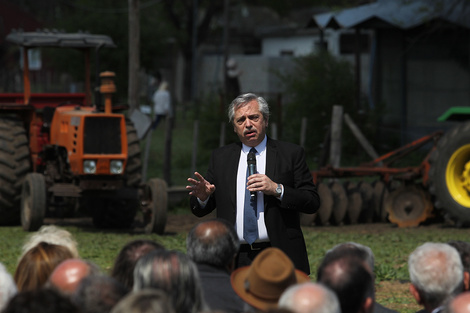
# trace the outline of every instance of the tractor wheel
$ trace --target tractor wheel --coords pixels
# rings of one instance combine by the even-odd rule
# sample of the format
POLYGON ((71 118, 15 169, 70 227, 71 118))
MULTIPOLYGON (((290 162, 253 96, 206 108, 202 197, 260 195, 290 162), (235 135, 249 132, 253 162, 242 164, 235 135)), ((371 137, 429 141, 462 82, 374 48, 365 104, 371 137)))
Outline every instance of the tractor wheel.
POLYGON ((385 202, 384 205, 389 215, 390 222, 396 224, 400 227, 414 227, 419 225, 420 223, 433 216, 432 213, 433 206, 429 198, 429 194, 422 188, 416 185, 411 186, 402 186, 390 193, 385 202))
POLYGON ((20 222, 20 210, 21 190, 23 182, 27 173, 31 172, 30 156, 28 140, 26 132, 21 120, 17 118, 5 116, 0 118, 0 225, 12 224, 16 224, 20 222))
POLYGON ((137 135, 137 132, 131 120, 126 120, 126 124, 128 147, 128 157, 126 169, 127 183, 126 185, 129 187, 139 187, 142 181, 142 166, 140 144, 139 139, 137 135))
POLYGON ((431 166, 429 173, 429 191, 435 198, 434 205, 436 209, 443 210, 447 218, 454 221, 457 226, 470 226, 470 122, 468 122, 457 126, 446 133, 438 142, 436 148, 431 154, 429 161, 431 166))
POLYGON ((145 198, 146 206, 144 210, 144 218, 145 232, 148 234, 152 233, 163 234, 165 227, 167 219, 167 210, 168 196, 167 185, 165 181, 158 178, 153 178, 155 179, 150 179, 145 188, 145 198))
POLYGON ((46 211, 47 203, 46 184, 44 175, 37 173, 28 173, 23 183, 21 197, 21 222, 22 226, 25 231, 37 231, 42 226, 46 211))

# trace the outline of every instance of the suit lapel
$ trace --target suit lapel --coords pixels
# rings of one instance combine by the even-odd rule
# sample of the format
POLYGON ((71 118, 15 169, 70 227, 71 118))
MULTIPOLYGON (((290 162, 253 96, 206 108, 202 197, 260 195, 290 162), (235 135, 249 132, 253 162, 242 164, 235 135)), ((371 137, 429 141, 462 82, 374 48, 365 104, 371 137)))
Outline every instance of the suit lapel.
POLYGON ((268 137, 267 139, 266 150, 266 165, 265 174, 270 178, 275 181, 275 174, 276 176, 275 170, 275 166, 277 158, 277 147, 276 142, 268 137))
POLYGON ((228 159, 226 160, 226 164, 229 168, 229 174, 227 177, 227 181, 229 188, 230 192, 229 194, 231 202, 235 213, 236 209, 236 196, 237 190, 236 186, 238 171, 238 167, 241 151, 241 143, 236 143, 238 144, 233 145, 233 151, 228 155, 228 159), (231 179, 232 176, 235 179, 231 179))

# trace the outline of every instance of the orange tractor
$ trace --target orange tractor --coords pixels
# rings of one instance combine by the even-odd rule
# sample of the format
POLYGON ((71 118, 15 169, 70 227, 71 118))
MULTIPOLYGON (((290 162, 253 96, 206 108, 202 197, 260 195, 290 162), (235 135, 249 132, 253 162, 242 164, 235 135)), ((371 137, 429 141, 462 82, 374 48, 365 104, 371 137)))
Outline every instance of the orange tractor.
POLYGON ((101 85, 93 103, 90 76, 90 51, 106 47, 116 47, 109 36, 80 33, 73 34, 42 32, 13 32, 5 39, 22 47, 24 92, 20 94, 10 93, 0 94, 0 223, 4 225, 20 222, 25 231, 35 231, 42 225, 45 217, 63 217, 92 216, 95 227, 142 227, 147 232, 163 233, 166 222, 167 200, 167 185, 162 179, 154 178, 143 184, 139 139, 134 125, 121 111, 127 110, 127 106, 112 106, 112 95, 115 91, 114 73, 104 72, 100 74, 101 85), (28 50, 43 47, 74 48, 84 52, 85 66, 85 93, 31 93, 28 50))

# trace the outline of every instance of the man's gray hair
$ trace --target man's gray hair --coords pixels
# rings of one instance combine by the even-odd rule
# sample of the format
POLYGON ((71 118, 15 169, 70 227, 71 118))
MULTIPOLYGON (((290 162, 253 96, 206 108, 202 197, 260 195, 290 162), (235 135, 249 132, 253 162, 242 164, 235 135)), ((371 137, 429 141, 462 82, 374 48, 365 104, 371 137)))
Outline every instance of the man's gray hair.
POLYGON ((295 313, 341 313, 339 301, 335 293, 325 286, 317 283, 308 282, 306 283, 298 284, 291 286, 284 291, 279 300, 278 304, 279 308, 282 308, 290 310, 295 313))
POLYGON ((72 254, 74 258, 79 258, 78 245, 75 239, 72 234, 68 231, 62 228, 58 227, 54 225, 44 225, 36 232, 29 236, 24 244, 23 243, 20 259, 32 248, 41 242, 45 242, 49 244, 52 244, 64 246, 68 248, 72 254))
POLYGON ((233 225, 222 219, 211 219, 197 224, 190 230, 186 239, 187 254, 190 259, 197 263, 211 265, 216 267, 223 268, 230 264, 238 252, 240 243, 237 233, 233 225), (208 228, 212 231, 207 232, 208 228))
POLYGON ((0 311, 6 306, 8 302, 13 296, 17 294, 17 287, 15 282, 13 278, 6 268, 1 262, 0 265, 0 311))
POLYGON ((234 120, 235 111, 240 108, 244 106, 253 100, 257 101, 259 106, 259 110, 262 114, 265 121, 268 121, 270 112, 269 110, 269 106, 267 102, 264 98, 253 93, 247 93, 240 95, 231 102, 228 109, 228 116, 229 122, 233 124, 234 120))
POLYGON ((408 259, 408 266, 411 283, 415 286, 422 298, 423 302, 435 307, 441 305, 449 298, 459 293, 463 290, 463 268, 460 256, 456 249, 447 244, 428 242, 415 249, 410 255, 408 259))
POLYGON ((195 264, 184 254, 178 251, 161 249, 152 251, 141 257, 136 264, 134 271, 134 283, 133 290, 137 291, 148 288, 152 288, 164 290, 169 296, 177 313, 196 313, 205 310, 206 308, 203 298, 199 275, 195 264))

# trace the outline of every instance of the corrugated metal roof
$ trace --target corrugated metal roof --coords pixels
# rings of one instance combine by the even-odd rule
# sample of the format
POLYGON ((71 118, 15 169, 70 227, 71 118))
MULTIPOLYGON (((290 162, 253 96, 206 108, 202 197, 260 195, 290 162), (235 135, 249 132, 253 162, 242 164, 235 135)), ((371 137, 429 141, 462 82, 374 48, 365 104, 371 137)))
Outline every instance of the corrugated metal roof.
POLYGON ((327 28, 390 28, 411 29, 433 20, 443 20, 466 28, 470 28, 470 2, 463 0, 378 0, 377 2, 348 9, 328 12, 314 15, 309 26, 318 27, 322 29, 327 28))
POLYGON ((6 40, 19 45, 27 47, 52 47, 85 48, 108 47, 116 47, 114 43, 110 37, 105 35, 96 35, 85 33, 67 33, 47 31, 28 32, 14 31, 7 35, 6 40))

